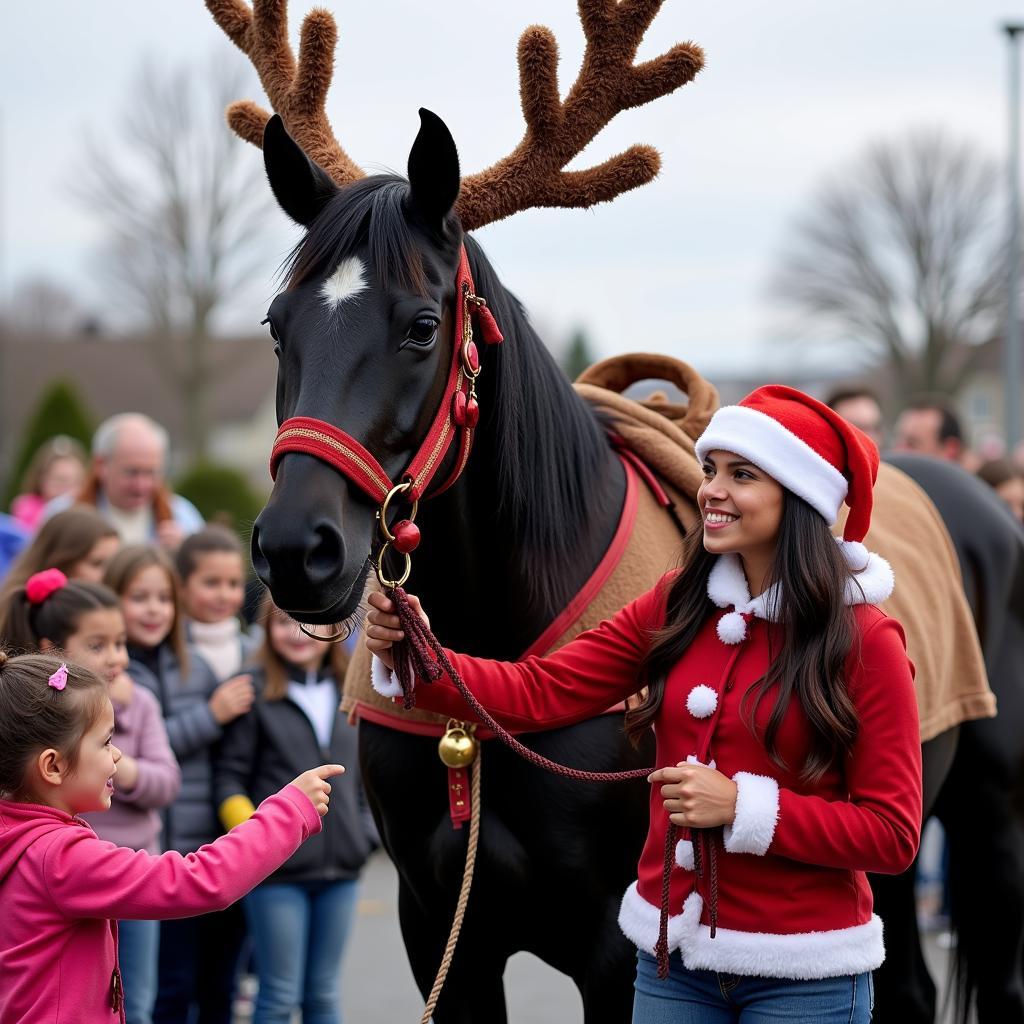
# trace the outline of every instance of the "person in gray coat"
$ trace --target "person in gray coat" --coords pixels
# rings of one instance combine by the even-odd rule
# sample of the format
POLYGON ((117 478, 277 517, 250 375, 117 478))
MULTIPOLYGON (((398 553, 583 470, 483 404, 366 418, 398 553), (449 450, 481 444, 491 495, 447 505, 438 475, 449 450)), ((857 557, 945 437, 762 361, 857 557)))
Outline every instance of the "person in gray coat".
POLYGON ((334 784, 331 816, 324 829, 243 900, 254 945, 259 986, 252 1024, 273 1024, 290 1020, 297 1009, 305 1021, 339 1021, 341 962, 355 907, 357 880, 377 836, 366 813, 358 771, 357 732, 338 707, 347 659, 342 647, 310 638, 266 596, 262 604, 265 639, 253 671, 258 696, 251 710, 227 726, 215 765, 215 789, 221 821, 229 828, 247 819, 278 779, 298 766, 336 760, 350 766, 345 779, 334 784))
MULTIPOLYGON (((178 799, 165 810, 164 842, 167 847, 187 854, 212 841, 222 832, 215 810, 213 788, 213 755, 225 725, 250 709, 253 698, 252 678, 247 673, 219 683, 211 667, 184 640, 177 574, 168 556, 156 546, 134 545, 122 549, 107 566, 106 581, 121 598, 130 655, 128 673, 136 683, 150 690, 160 703, 170 744, 181 768, 182 785, 178 799)), ((158 987, 153 1024, 175 1024, 189 1019, 194 1007, 202 1024, 230 1024, 234 983, 240 950, 245 934, 244 918, 237 905, 225 911, 161 924, 158 987)))

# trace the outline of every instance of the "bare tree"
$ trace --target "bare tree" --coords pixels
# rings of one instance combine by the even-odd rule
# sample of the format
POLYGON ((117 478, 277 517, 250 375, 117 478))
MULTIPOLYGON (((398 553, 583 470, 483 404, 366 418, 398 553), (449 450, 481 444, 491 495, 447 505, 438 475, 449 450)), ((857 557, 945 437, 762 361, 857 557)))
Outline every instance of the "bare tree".
POLYGON ((60 282, 46 277, 36 276, 24 279, 15 287, 3 313, 3 318, 12 331, 15 342, 19 332, 24 331, 58 337, 68 337, 87 331, 91 318, 73 293, 60 282))
POLYGON ((954 143, 938 132, 916 133, 900 144, 876 144, 821 191, 808 212, 795 223, 792 239, 772 283, 773 294, 800 313, 805 324, 889 364, 903 393, 925 390, 955 393, 975 366, 983 343, 1001 336, 1006 304, 1007 249, 998 166, 968 144, 954 143))
POLYGON ((154 354, 185 406, 190 455, 204 456, 210 427, 209 401, 214 317, 237 288, 251 276, 263 254, 255 243, 265 226, 269 194, 259 159, 226 128, 223 111, 245 85, 242 73, 220 61, 208 67, 163 71, 147 67, 133 85, 116 146, 90 142, 77 192, 89 209, 104 221, 109 238, 98 269, 107 282, 110 303, 154 334, 154 354))

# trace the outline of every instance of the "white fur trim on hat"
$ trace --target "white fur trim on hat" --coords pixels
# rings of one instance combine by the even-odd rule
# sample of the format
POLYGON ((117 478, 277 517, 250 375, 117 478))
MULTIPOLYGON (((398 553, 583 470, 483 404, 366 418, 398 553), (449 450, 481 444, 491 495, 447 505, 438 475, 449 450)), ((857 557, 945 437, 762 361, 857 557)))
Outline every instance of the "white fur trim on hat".
POLYGON ((705 684, 699 684, 692 688, 687 697, 686 706, 691 715, 698 719, 708 718, 715 712, 718 702, 718 695, 715 689, 705 684))
POLYGON ((727 852, 753 854, 761 857, 766 854, 774 835, 779 813, 779 786, 777 781, 770 777, 739 771, 731 778, 737 785, 736 811, 733 823, 724 827, 724 845, 727 852))
POLYGON ((729 645, 739 644, 746 636, 747 625, 741 613, 734 611, 721 616, 717 624, 717 633, 722 642, 729 645))
POLYGON ((720 450, 734 453, 750 461, 792 492, 806 501, 825 518, 829 526, 834 525, 840 508, 848 492, 848 484, 844 475, 800 438, 769 415, 746 406, 732 405, 719 408, 694 446, 698 458, 702 461, 710 451, 720 450))
POLYGON ((694 871, 695 867, 693 843, 689 840, 679 840, 676 845, 675 856, 676 865, 687 871, 694 871))
POLYGON ((383 697, 389 698, 402 697, 403 693, 401 685, 396 675, 377 657, 373 655, 371 671, 371 684, 374 690, 383 697))

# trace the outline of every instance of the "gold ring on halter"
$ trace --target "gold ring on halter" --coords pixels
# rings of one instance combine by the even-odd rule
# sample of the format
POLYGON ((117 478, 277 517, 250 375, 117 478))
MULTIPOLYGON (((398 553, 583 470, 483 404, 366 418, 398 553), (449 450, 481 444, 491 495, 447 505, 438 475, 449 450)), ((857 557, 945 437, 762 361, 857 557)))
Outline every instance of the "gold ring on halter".
MULTIPOLYGON (((387 543, 392 543, 395 539, 387 524, 387 517, 390 503, 395 496, 409 490, 412 485, 412 481, 406 480, 393 487, 385 498, 378 513, 380 529, 387 543)), ((413 500, 411 510, 407 518, 414 521, 419 506, 419 498, 413 500)))
POLYGON ((332 644, 345 641, 351 635, 351 631, 346 629, 342 624, 332 636, 322 636, 309 631, 304 624, 296 621, 296 624, 302 633, 308 637, 317 641, 332 644))
POLYGON ((382 546, 375 563, 375 568, 378 581, 383 588, 394 588, 402 586, 408 579, 411 573, 412 564, 410 554, 404 552, 405 564, 404 572, 398 580, 391 580, 386 578, 383 563, 384 556, 391 545, 389 541, 382 546))

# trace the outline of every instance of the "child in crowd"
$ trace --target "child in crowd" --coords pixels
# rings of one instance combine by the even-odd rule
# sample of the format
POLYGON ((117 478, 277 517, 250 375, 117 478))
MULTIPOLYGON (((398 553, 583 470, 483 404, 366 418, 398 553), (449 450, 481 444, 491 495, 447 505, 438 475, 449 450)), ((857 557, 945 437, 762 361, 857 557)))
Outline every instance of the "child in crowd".
MULTIPOLYGON (((147 690, 136 687, 125 671, 128 664, 124 621, 117 595, 103 584, 68 580, 60 570, 48 569, 34 575, 13 596, 6 621, 0 623, 0 634, 11 647, 61 654, 106 682, 114 713, 113 742, 122 753, 110 813, 84 816, 100 838, 122 847, 158 854, 161 819, 158 811, 172 802, 180 789, 180 771, 171 751, 156 698, 147 690)), ((150 1024, 155 993, 159 929, 157 921, 130 920, 119 922, 120 969, 125 989, 126 1024, 150 1024)))
POLYGON ((6 1024, 112 1024, 125 1021, 116 921, 200 914, 228 906, 288 859, 303 841, 320 830, 331 786, 326 780, 345 769, 329 764, 305 773, 264 802, 247 822, 189 858, 172 851, 156 857, 99 840, 80 814, 105 810, 111 805, 121 753, 111 741, 115 722, 106 683, 92 672, 47 655, 10 656, 0 650, 0 903, 6 910, 0 917, 0 1019, 6 1024))
MULTIPOLYGON (((248 710, 253 700, 251 677, 243 674, 220 684, 208 663, 185 643, 179 600, 177 575, 168 555, 156 546, 134 545, 123 548, 107 566, 106 582, 120 597, 125 621, 130 659, 128 672, 135 682, 150 689, 160 702, 170 743, 181 769, 182 785, 178 799, 165 811, 164 846, 182 853, 192 852, 216 838, 221 832, 213 801, 212 748, 221 738, 223 726, 248 710)), ((201 1020, 210 1024, 230 1024, 232 993, 239 950, 245 934, 244 919, 238 907, 228 911, 182 921, 166 921, 161 928, 157 996, 152 1019, 159 1024, 176 1024, 189 1019, 190 1008, 198 1005, 201 1020)))
POLYGON ((92 507, 74 506, 50 518, 42 525, 29 544, 19 555, 3 582, 3 590, 5 594, 23 585, 31 575, 49 568, 57 568, 69 578, 101 582, 107 563, 120 546, 119 538, 113 526, 92 507))
POLYGON ((188 639, 213 669, 218 678, 223 680, 235 675, 250 659, 259 643, 243 630, 239 615, 244 599, 245 570, 242 547, 236 535, 224 527, 213 525, 187 537, 176 554, 176 566, 182 582, 182 604, 187 620, 188 639))
MULTIPOLYGON (((253 942, 260 982, 253 1024, 287 1024, 299 1008, 304 1021, 331 1024, 340 1021, 340 964, 355 904, 358 875, 372 847, 362 810, 359 781, 357 777, 336 791, 337 809, 322 834, 297 853, 244 900, 253 942)), ((311 639, 266 596, 262 606, 265 637, 253 675, 259 697, 251 710, 226 727, 215 772, 215 788, 222 821, 228 829, 249 818, 257 804, 289 778, 325 758, 355 763, 357 733, 338 709, 347 657, 340 646, 311 639)))
POLYGON ((85 450, 79 442, 65 435, 58 435, 45 442, 35 453, 26 471, 22 484, 23 492, 13 499, 10 512, 26 529, 33 531, 40 525, 45 507, 49 501, 65 494, 76 494, 85 480, 87 462, 85 450))

